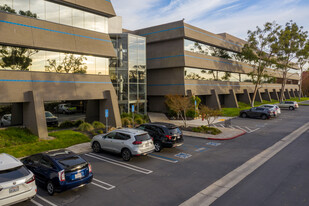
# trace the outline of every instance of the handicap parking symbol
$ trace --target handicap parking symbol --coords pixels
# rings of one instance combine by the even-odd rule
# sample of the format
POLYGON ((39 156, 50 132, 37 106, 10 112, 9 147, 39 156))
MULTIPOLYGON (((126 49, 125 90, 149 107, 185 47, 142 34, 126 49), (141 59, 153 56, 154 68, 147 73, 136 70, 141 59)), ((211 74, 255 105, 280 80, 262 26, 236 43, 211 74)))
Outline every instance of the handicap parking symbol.
POLYGON ((176 154, 175 156, 179 158, 186 159, 192 156, 192 155, 185 153, 181 153, 183 152, 176 154))
POLYGON ((207 145, 214 146, 218 146, 222 144, 220 143, 212 142, 208 142, 207 145))

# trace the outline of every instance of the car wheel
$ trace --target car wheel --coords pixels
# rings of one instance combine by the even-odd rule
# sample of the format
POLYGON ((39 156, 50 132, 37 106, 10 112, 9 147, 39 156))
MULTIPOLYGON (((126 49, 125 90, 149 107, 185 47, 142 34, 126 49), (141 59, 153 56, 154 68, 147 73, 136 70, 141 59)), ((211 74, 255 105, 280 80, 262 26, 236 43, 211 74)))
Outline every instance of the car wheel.
POLYGON ((264 121, 265 119, 266 121, 267 117, 266 115, 262 115, 261 117, 264 121))
POLYGON ((242 113, 241 116, 242 118, 246 118, 247 116, 247 114, 246 113, 242 113))
POLYGON ((46 186, 46 187, 48 194, 52 196, 53 195, 55 191, 54 184, 50 181, 49 181, 46 186))
POLYGON ((131 158, 131 153, 129 149, 124 149, 121 151, 121 155, 124 161, 129 161, 131 158))
POLYGON ((290 110, 294 110, 294 107, 290 106, 289 109, 290 110))
POLYGON ((158 141, 155 141, 154 145, 155 147, 155 152, 160 152, 162 148, 162 143, 158 141))
POLYGON ((94 142, 92 145, 92 148, 95 153, 99 153, 101 151, 101 147, 99 143, 98 142, 94 142))

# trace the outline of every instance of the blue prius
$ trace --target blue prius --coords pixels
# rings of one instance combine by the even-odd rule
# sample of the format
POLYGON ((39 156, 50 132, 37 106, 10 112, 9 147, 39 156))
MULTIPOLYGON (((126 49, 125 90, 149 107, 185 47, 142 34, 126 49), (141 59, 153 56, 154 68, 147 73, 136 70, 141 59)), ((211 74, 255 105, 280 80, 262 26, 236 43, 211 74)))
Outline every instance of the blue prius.
POLYGON ((37 184, 42 186, 47 189, 48 194, 52 195, 56 192, 61 192, 70 189, 82 186, 91 182, 93 177, 91 165, 85 160, 78 155, 70 151, 61 149, 63 150, 56 150, 32 155, 21 160, 28 169, 32 171, 35 175, 37 184))

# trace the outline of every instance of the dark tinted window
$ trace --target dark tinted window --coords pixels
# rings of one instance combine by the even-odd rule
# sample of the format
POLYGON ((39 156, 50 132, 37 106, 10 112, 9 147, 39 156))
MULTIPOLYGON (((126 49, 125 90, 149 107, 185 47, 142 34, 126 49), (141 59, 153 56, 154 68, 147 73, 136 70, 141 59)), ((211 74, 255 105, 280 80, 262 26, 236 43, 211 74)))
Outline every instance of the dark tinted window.
POLYGON ((181 130, 177 127, 175 128, 169 128, 169 131, 170 135, 179 134, 181 134, 181 130))
POLYGON ((44 156, 43 156, 41 160, 40 159, 40 164, 45 167, 50 168, 54 168, 53 164, 50 159, 44 156))
POLYGON ((117 133, 116 139, 122 140, 126 140, 130 139, 130 135, 125 134, 121 133, 117 133))
POLYGON ((106 135, 107 138, 114 139, 116 135, 116 132, 113 132, 106 135))
POLYGON ((141 125, 142 126, 137 127, 137 129, 144 130, 145 130, 145 126, 141 125))
POLYGON ((147 134, 144 134, 140 135, 136 135, 135 137, 136 141, 144 141, 149 140, 152 138, 147 134))
POLYGON ((15 168, 7 170, 1 171, 0 172, 0 182, 5 182, 14 180, 20 178, 24 177, 30 174, 28 170, 24 167, 26 166, 22 166, 15 168))
POLYGON ((38 154, 39 155, 34 155, 27 158, 22 161, 24 164, 38 164, 40 160, 42 157, 42 155, 38 154))
POLYGON ((261 111, 265 110, 263 109, 265 108, 256 108, 256 110, 261 111))
POLYGON ((86 161, 80 157, 78 156, 74 156, 70 157, 63 159, 57 161, 62 165, 64 169, 66 169, 74 167, 78 165, 82 165, 86 163, 86 161))

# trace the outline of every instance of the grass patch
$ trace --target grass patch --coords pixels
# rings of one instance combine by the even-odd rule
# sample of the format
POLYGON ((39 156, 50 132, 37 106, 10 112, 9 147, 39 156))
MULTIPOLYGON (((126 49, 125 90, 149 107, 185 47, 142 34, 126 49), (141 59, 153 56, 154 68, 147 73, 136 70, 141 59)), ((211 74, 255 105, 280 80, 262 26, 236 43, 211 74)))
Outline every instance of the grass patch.
POLYGON ((51 133, 48 135, 56 138, 53 140, 41 140, 36 136, 32 135, 29 131, 25 129, 15 128, 8 128, 8 129, 0 131, 0 137, 1 141, 0 148, 0 153, 7 153, 12 155, 16 157, 22 157, 41 152, 49 150, 56 149, 65 148, 73 145, 90 141, 90 139, 85 135, 79 132, 68 130, 59 131, 51 133), (6 144, 2 144, 3 141, 6 144))
POLYGON ((217 128, 205 126, 199 126, 201 127, 196 127, 192 128, 192 130, 193 132, 204 133, 208 134, 217 135, 223 132, 220 132, 222 131, 217 128))
MULTIPOLYGON (((241 102, 239 102, 239 108, 222 108, 222 114, 223 116, 232 117, 239 116, 239 112, 242 110, 250 109, 251 107, 251 105, 241 102)), ((263 100, 263 103, 262 103, 255 101, 255 102, 254 106, 257 107, 263 104, 275 104, 280 102, 275 100, 269 101, 267 101, 263 100)), ((296 101, 298 102, 305 101, 309 100, 309 98, 301 98, 301 100, 300 101, 298 97, 294 97, 296 98, 287 99, 286 101, 296 101)), ((300 105, 302 105, 301 103, 300 105)))

